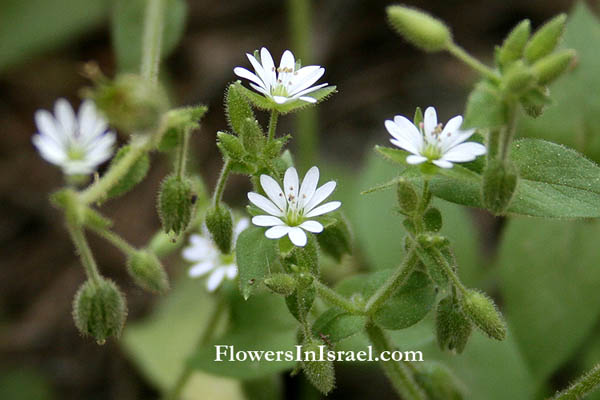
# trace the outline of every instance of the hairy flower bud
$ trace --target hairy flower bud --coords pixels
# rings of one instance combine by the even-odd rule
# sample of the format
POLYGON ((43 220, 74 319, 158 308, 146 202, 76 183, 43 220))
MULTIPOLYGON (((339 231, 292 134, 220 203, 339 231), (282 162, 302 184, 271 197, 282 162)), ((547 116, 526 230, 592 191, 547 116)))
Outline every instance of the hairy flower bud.
POLYGON ((75 296, 73 303, 73 315, 75 324, 79 331, 85 336, 91 336, 95 338, 98 344, 104 344, 108 337, 119 337, 126 318, 127 312, 125 300, 117 286, 110 280, 102 278, 97 282, 88 280, 81 286, 75 296))
POLYGON ((576 57, 576 52, 571 49, 567 49, 553 53, 540 59, 532 66, 534 73, 537 78, 539 84, 545 85, 553 81, 566 71, 576 57))
POLYGON ((161 117, 168 107, 167 95, 160 86, 134 74, 125 74, 117 77, 114 81, 100 84, 91 91, 91 96, 98 108, 102 110, 113 126, 127 133, 149 131, 157 128, 161 117))
POLYGON ((165 232, 173 232, 178 235, 185 230, 190 222, 195 204, 193 191, 192 190, 192 185, 189 179, 184 177, 180 178, 175 175, 170 175, 162 182, 158 198, 158 212, 165 232))
POLYGON ((293 276, 283 273, 275 273, 270 275, 270 277, 264 280, 264 284, 271 290, 276 293, 286 296, 292 295, 297 286, 297 283, 293 276))
POLYGON ((127 269, 129 274, 137 285, 149 291, 164 294, 169 288, 169 284, 168 277, 161 263, 154 253, 147 250, 138 250, 128 256, 127 265, 127 269))
POLYGON ((227 254, 231 253, 233 232, 231 211, 227 205, 222 203, 217 207, 212 207, 207 210, 205 221, 207 229, 211 233, 213 240, 217 245, 219 249, 223 254, 227 254))
POLYGON ((449 296, 439 301, 436 312, 436 327, 437 341, 440 349, 454 351, 461 354, 465 347, 472 330, 472 325, 463 312, 453 296, 449 296))
POLYGON ((424 51, 433 52, 444 50, 451 42, 451 33, 447 26, 441 21, 422 11, 398 5, 390 6, 386 9, 389 22, 395 30, 409 42, 424 51))
POLYGON ((509 205, 516 189, 518 178, 516 170, 511 163, 500 160, 490 159, 483 173, 483 179, 482 192, 484 206, 497 215, 502 215, 509 205))
POLYGON ((489 336, 497 340, 504 340, 506 336, 507 330, 506 325, 502 316, 491 299, 481 292, 471 289, 462 297, 462 305, 465 313, 477 327, 489 336))
POLYGON ((536 80, 536 78, 530 67, 526 65, 521 61, 517 61, 507 68, 502 80, 502 86, 504 90, 510 93, 518 95, 521 94, 530 89, 536 80))
POLYGON ((560 14, 549 21, 536 31, 527 44, 524 50, 524 54, 525 60, 531 64, 549 54, 554 50, 563 34, 566 20, 567 18, 566 14, 560 14))
POLYGON ((524 49, 530 36, 531 27, 530 26, 530 21, 527 19, 522 21, 514 28, 505 39, 501 47, 498 48, 496 54, 496 59, 498 64, 501 68, 505 68, 514 62, 522 58, 524 49))
POLYGON ((323 343, 312 341, 307 343, 303 344, 302 349, 304 356, 304 361, 302 361, 302 368, 309 381, 322 393, 326 395, 335 387, 335 375, 332 361, 319 361, 315 361, 320 359, 320 346, 323 343), (314 352, 314 358, 311 357, 314 352))

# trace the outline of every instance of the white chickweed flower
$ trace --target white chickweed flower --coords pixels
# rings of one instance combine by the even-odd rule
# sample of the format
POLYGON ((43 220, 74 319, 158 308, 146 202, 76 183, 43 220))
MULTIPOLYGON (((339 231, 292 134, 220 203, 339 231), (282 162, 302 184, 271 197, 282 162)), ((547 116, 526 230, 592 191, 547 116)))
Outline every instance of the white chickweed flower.
MULTIPOLYGON (((189 276, 193 278, 204 276, 210 274, 207 280, 206 285, 209 292, 215 291, 221 284, 225 278, 232 280, 237 276, 238 272, 237 266, 235 262, 235 251, 226 255, 221 253, 205 228, 202 235, 194 234, 190 235, 190 245, 183 250, 182 254, 184 259, 194 263, 188 271, 189 276)), ((233 237, 233 243, 235 243, 239 234, 249 226, 249 222, 248 218, 243 218, 238 221, 234 228, 233 237)))
POLYGON ((279 239, 287 234, 294 245, 301 247, 305 246, 307 242, 307 237, 304 230, 314 233, 319 233, 323 231, 323 226, 320 222, 310 219, 338 209, 342 203, 338 201, 329 202, 319 206, 333 191, 337 185, 334 181, 330 181, 318 188, 319 170, 315 165, 306 174, 302 182, 300 184, 296 169, 291 167, 286 170, 283 182, 283 191, 274 178, 267 175, 260 175, 260 181, 261 185, 268 198, 253 192, 248 193, 249 199, 254 205, 271 215, 260 215, 252 218, 252 223, 258 226, 271 227, 264 233, 268 239, 279 239))
POLYGON ((81 104, 77 116, 70 104, 65 99, 61 98, 55 102, 54 115, 45 110, 38 110, 35 114, 35 121, 39 132, 32 137, 33 143, 45 160, 62 168, 63 172, 68 175, 85 175, 94 172, 99 165, 111 157, 113 153, 113 146, 116 140, 115 132, 108 131, 108 123, 98 112, 92 100, 86 100, 81 104))
POLYGON ((244 67, 238 67, 234 68, 234 73, 238 76, 251 81, 250 86, 267 97, 270 98, 278 104, 283 104, 297 99, 311 103, 316 103, 316 99, 307 95, 327 85, 327 83, 312 86, 324 73, 324 68, 320 66, 312 65, 296 69, 296 62, 293 54, 290 50, 286 50, 282 55, 279 67, 276 68, 272 57, 269 51, 263 47, 260 52, 260 62, 251 54, 246 54, 256 73, 253 73, 244 67))
POLYGON ((480 143, 472 142, 464 142, 474 133, 474 129, 460 130, 463 119, 460 115, 451 118, 442 129, 442 124, 438 124, 436 111, 434 107, 428 107, 425 111, 423 124, 419 127, 415 126, 409 119, 400 115, 395 116, 393 120, 385 120, 385 127, 393 137, 390 141, 396 146, 413 154, 406 157, 406 162, 410 164, 419 164, 425 162, 431 162, 441 168, 452 168, 453 163, 473 161, 476 157, 486 153, 486 147, 480 143))

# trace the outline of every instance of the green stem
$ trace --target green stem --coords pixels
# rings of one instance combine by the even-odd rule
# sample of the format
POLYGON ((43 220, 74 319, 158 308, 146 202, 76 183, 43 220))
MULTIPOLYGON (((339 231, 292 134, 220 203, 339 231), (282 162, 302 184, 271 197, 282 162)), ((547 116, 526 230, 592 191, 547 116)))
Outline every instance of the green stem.
MULTIPOLYGON (((221 298, 220 298, 211 313, 208 320, 205 325, 206 327, 200 336, 194 349, 194 353, 199 348, 207 344, 212 338, 221 316, 225 307, 225 301, 221 298)), ((165 396, 165 400, 179 400, 183 390, 193 372, 193 368, 190 363, 185 363, 184 368, 179 375, 169 393, 165 396)))
POLYGON ((144 78, 152 82, 157 82, 160 62, 163 30, 165 9, 165 0, 147 0, 142 47, 141 74, 144 78))
POLYGON ((487 155, 488 160, 494 160, 500 152, 500 137, 501 133, 500 130, 494 129, 496 130, 490 130, 488 134, 487 155))
POLYGON ((566 389, 556 394, 552 399, 555 400, 574 400, 581 399, 585 397, 600 386, 600 364, 598 364, 590 371, 578 379, 566 389))
POLYGON ((101 277, 91 250, 81 227, 72 224, 67 221, 67 227, 72 240, 81 260, 83 266, 86 272, 87 277, 95 283, 100 283, 101 277))
POLYGON ((152 136, 148 135, 133 136, 132 138, 129 151, 114 165, 104 174, 102 178, 96 181, 79 194, 79 200, 84 204, 90 204, 103 198, 106 194, 129 170, 134 163, 145 153, 150 149, 152 142, 152 136))
POLYGON ((176 174, 179 180, 180 180, 184 177, 186 169, 186 164, 189 145, 189 141, 190 131, 189 129, 185 129, 183 133, 182 142, 179 147, 178 151, 176 167, 176 174))
POLYGON ((364 311, 348 299, 327 286, 319 281, 315 280, 315 285, 318 295, 324 300, 328 303, 332 305, 348 312, 352 314, 364 314, 364 311))
POLYGON ((225 187, 228 177, 231 171, 231 159, 226 159, 224 166, 218 179, 213 198, 213 206, 217 209, 220 204, 225 187))
POLYGON ((416 255, 412 247, 408 252, 402 263, 387 280, 368 300, 364 311, 369 315, 373 315, 406 281, 412 272, 416 264, 416 255))
POLYGON ((128 242, 116 233, 108 229, 103 229, 96 226, 89 224, 91 225, 86 225, 88 229, 92 230, 94 232, 112 244, 123 252, 124 254, 129 255, 134 253, 137 251, 135 247, 131 246, 128 242))
POLYGON ((496 82, 500 82, 500 76, 493 70, 469 54, 463 49, 455 43, 452 42, 448 44, 447 49, 450 53, 481 74, 486 77, 496 82))
POLYGON ((381 353, 388 352, 388 357, 395 349, 390 343, 389 339, 381 329, 375 325, 369 324, 366 328, 366 332, 378 355, 382 368, 396 391, 402 399, 409 400, 426 400, 426 397, 422 390, 415 381, 410 370, 403 363, 390 360, 386 361, 381 360, 381 353))
POLYGON ((504 129, 504 133, 502 139, 502 144, 500 155, 502 160, 506 160, 509 154, 511 144, 516 130, 517 110, 517 104, 511 103, 508 108, 508 124, 504 129))
POLYGON ((279 114, 277 110, 273 109, 270 116, 268 130, 268 141, 270 141, 274 139, 279 114))

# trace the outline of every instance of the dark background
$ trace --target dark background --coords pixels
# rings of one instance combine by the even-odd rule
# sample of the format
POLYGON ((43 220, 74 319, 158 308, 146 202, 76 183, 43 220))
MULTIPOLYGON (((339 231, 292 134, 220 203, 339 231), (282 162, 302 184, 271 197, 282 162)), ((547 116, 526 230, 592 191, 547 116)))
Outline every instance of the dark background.
MULTIPOLYGON (((109 77, 116 73, 107 14, 60 44, 41 49, 0 71, 0 386, 22 382, 49 388, 56 399, 120 399, 151 398, 157 396, 114 342, 102 347, 80 337, 71 320, 71 299, 85 277, 62 225, 61 215, 47 201, 48 193, 62 185, 61 171, 40 159, 30 141, 35 130, 33 114, 37 108, 51 109, 57 97, 65 97, 78 105, 80 89, 90 83, 80 74, 82 63, 94 59, 109 77)), ((425 55, 399 39, 386 23, 384 10, 389 1, 325 0, 314 2, 314 60, 306 60, 326 67, 324 81, 337 85, 339 93, 319 107, 319 136, 321 156, 357 169, 370 141, 386 136, 382 121, 398 113, 410 116, 416 106, 436 105, 442 121, 463 111, 466 94, 477 76, 447 54, 425 55)), ((224 86, 235 78, 231 70, 238 65, 249 67, 243 53, 267 45, 277 61, 282 51, 290 46, 285 1, 210 1, 190 0, 188 21, 183 40, 163 65, 164 76, 178 105, 205 103, 211 108, 192 140, 195 163, 211 188, 222 163, 215 145, 215 131, 226 128, 222 107, 224 86)), ((498 44, 511 27, 523 18, 530 18, 534 27, 558 13, 570 10, 572 0, 539 1, 449 1, 409 2, 441 18, 451 25, 456 41, 484 62, 491 59, 493 45, 498 44)), ((105 212, 117 221, 115 229, 134 244, 142 244, 159 225, 153 201, 158 183, 168 170, 167 160, 157 156, 147 180, 125 198, 112 202, 105 212)), ((117 281, 128 297, 129 321, 134 321, 149 313, 156 298, 135 288, 124 272, 122 256, 105 243, 92 237, 91 242, 103 272, 117 281)), ((340 389, 331 397, 340 398, 368 396, 351 387, 358 371, 340 367, 340 389)), ((234 179, 226 195, 233 203, 247 187, 244 179, 234 179)), ((281 127, 292 129, 292 118, 283 118, 281 127)), ((382 386, 388 385, 379 377, 371 377, 382 386)), ((383 396, 384 392, 375 385, 371 389, 383 396)), ((291 388, 298 383, 288 379, 291 388)), ((27 28, 35 32, 36 24, 27 28)))

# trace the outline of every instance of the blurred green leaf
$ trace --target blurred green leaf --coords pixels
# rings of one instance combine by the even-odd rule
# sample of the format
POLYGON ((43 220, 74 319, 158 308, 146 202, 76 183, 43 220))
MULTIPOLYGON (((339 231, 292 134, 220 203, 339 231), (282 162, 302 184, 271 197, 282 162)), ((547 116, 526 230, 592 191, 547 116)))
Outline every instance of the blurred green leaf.
POLYGON ((320 339, 322 334, 330 343, 334 343, 351 336, 359 332, 364 328, 366 321, 366 317, 356 315, 352 315, 335 308, 331 308, 321 314, 313 324, 312 328, 314 336, 320 339))
POLYGON ((579 347, 598 319, 600 312, 600 270, 598 266, 598 238, 600 234, 600 223, 596 221, 560 221, 513 219, 507 228, 499 254, 499 263, 505 315, 522 352, 536 377, 543 380, 554 372, 579 347))
MULTIPOLYGON (((138 72, 141 61, 143 31, 147 0, 113 0, 114 5, 113 10, 111 32, 112 30, 112 38, 118 66, 120 72, 138 72)), ((179 42, 184 32, 187 9, 187 3, 183 0, 167 0, 165 8, 166 12, 164 24, 161 55, 164 60, 179 42)))
POLYGON ((98 28, 105 20, 109 12, 110 0, 3 0, 0 4, 0 41, 2 50, 0 52, 0 72, 12 66, 28 61, 34 56, 55 49, 68 43, 87 32, 98 28))
POLYGON ((569 15, 562 45, 563 48, 574 48, 577 52, 577 67, 569 74, 556 81, 551 87, 551 94, 554 104, 547 109, 542 116, 536 119, 524 118, 520 122, 519 135, 537 137, 556 142, 572 147, 596 161, 600 163, 600 96, 596 95, 600 92, 600 55, 595 44, 600 43, 600 22, 584 1, 579 1, 569 15))
POLYGON ((255 288, 260 285, 270 270, 278 260, 277 241, 265 237, 263 228, 251 226, 242 232, 239 236, 236 243, 236 258, 239 272, 240 288, 243 296, 247 299, 255 288))
POLYGON ((0 399, 31 400, 48 400, 56 398, 53 391, 49 380, 34 369, 24 368, 5 371, 0 376, 0 399))

